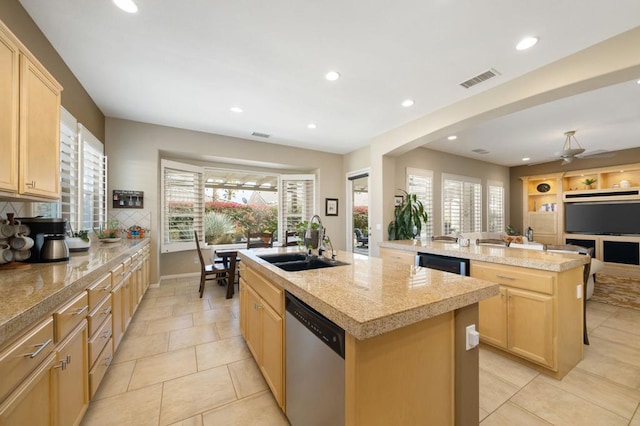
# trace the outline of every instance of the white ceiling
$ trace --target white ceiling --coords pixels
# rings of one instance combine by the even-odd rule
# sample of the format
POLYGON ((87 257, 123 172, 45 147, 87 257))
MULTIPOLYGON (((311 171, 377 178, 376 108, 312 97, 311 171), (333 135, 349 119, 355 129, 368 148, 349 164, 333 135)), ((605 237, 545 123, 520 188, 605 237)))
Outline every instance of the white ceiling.
MULTIPOLYGON (((110 0, 19 0, 106 116, 265 141, 250 135, 253 131, 270 134, 269 142, 344 154, 365 145, 375 136, 448 105, 488 89, 613 36, 640 25, 640 0, 538 0, 534 2, 457 0, 284 1, 136 0, 140 11, 132 16, 117 9, 110 0), (470 89, 463 89, 457 84, 491 68, 498 70, 502 75, 470 89), (539 35, 541 43, 526 52, 515 51, 514 46, 525 35, 539 35), (343 76, 336 82, 325 81, 324 74, 333 69, 343 76), (399 106, 408 97, 417 102, 410 109, 399 106), (233 105, 244 108, 240 115, 229 110, 233 105), (307 129, 309 122, 317 123, 317 129, 307 129)), ((630 84, 583 95, 588 101, 572 98, 505 117, 460 133, 456 144, 435 141, 429 147, 507 165, 519 164, 523 155, 542 162, 561 148, 566 130, 577 130, 576 137, 587 150, 627 148, 631 138, 621 130, 632 131, 637 139, 640 86, 630 84), (469 150, 484 148, 491 153, 480 157, 469 150), (602 109, 606 97, 616 107, 602 109)))

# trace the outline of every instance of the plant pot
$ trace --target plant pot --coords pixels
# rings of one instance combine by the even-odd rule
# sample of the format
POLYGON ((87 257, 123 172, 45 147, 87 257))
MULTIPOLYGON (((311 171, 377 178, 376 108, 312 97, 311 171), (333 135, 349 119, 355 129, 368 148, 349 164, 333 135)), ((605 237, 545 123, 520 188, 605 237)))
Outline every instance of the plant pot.
POLYGON ((319 238, 319 230, 311 230, 310 232, 311 238, 307 238, 305 233, 304 244, 305 248, 311 246, 311 248, 316 249, 318 248, 319 238))

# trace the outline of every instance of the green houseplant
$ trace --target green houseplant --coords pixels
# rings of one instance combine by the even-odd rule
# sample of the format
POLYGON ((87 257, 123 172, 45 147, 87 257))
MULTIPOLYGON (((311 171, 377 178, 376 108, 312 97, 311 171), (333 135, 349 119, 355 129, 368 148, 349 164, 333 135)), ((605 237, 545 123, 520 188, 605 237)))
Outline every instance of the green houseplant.
POLYGON ((401 204, 395 206, 394 213, 394 220, 388 224, 388 234, 389 240, 403 240, 412 239, 421 234, 423 224, 427 222, 428 216, 424 209, 423 204, 417 198, 416 194, 412 194, 405 191, 401 191, 404 193, 401 204))

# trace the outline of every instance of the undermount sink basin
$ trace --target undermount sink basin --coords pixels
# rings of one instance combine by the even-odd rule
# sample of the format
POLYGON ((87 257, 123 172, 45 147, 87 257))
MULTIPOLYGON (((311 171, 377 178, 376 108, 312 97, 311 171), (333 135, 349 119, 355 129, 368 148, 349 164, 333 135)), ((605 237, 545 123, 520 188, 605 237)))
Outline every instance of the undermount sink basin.
POLYGON ((279 254, 257 256, 264 260, 286 271, 291 272, 324 268, 337 266, 348 265, 347 263, 340 261, 323 258, 313 258, 307 259, 307 255, 300 253, 285 253, 279 254))

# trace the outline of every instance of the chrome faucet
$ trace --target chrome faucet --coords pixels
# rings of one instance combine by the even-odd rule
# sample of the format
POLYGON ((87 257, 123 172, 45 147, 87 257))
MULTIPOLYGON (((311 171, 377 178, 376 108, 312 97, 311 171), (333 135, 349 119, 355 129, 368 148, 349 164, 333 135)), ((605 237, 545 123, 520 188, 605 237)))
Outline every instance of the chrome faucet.
MULTIPOLYGON (((324 238, 327 242, 328 243, 331 250, 331 258, 332 260, 336 260, 336 254, 329 236, 325 234, 325 238, 324 238)), ((323 249, 324 248, 324 244, 322 244, 323 249)))

